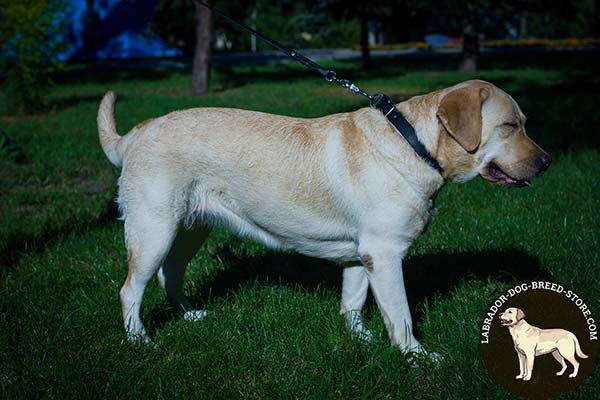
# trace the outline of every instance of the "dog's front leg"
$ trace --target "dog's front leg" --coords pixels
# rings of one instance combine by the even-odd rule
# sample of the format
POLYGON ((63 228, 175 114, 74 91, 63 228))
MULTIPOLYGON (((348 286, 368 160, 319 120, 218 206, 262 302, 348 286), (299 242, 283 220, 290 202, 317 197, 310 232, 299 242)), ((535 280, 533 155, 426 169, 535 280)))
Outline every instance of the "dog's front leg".
POLYGON ((384 319, 391 341, 405 352, 425 352, 423 348, 413 335, 412 321, 404 285, 402 266, 402 250, 393 244, 386 244, 385 240, 379 238, 360 242, 359 252, 362 259, 370 259, 372 267, 367 269, 367 275, 377 303, 384 319))
POLYGON ((524 359, 525 357, 525 375, 523 378, 524 381, 529 381, 531 378, 533 370, 535 357, 535 351, 536 350, 532 349, 530 350, 525 352, 524 359))
POLYGON ((519 375, 516 376, 516 379, 521 379, 525 376, 526 362, 525 356, 518 351, 520 350, 517 350, 517 352, 519 363, 519 375))

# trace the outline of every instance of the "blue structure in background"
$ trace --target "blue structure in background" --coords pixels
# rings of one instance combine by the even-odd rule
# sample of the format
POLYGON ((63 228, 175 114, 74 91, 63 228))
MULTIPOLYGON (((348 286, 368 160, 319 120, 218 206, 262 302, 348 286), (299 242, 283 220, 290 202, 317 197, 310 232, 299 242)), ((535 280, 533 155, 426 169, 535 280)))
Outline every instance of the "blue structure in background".
POLYGON ((82 61, 89 61, 93 59, 111 59, 169 57, 179 56, 183 53, 178 49, 170 48, 157 36, 151 33, 147 29, 159 0, 70 0, 70 8, 71 20, 69 24, 68 40, 70 44, 70 50, 61 57, 65 60, 82 61), (91 2, 94 12, 88 11, 88 6, 91 2))

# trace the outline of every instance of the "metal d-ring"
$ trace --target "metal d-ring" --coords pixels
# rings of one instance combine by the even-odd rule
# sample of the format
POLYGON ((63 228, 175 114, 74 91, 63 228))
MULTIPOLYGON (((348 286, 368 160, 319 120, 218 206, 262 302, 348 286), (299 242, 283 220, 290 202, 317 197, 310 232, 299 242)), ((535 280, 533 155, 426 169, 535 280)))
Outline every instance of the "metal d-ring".
POLYGON ((328 70, 325 79, 328 82, 332 82, 333 80, 337 80, 336 72, 331 70, 328 70))
POLYGON ((384 96, 384 95, 380 93, 375 93, 377 94, 371 95, 369 96, 370 102, 370 106, 373 108, 377 108, 377 106, 379 102, 384 96))

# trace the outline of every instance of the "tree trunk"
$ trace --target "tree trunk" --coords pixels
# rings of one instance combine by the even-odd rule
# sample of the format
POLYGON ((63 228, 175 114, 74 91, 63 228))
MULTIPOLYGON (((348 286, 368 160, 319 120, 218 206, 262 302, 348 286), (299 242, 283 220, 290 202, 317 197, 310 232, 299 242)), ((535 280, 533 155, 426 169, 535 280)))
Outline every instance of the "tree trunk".
POLYGON ((196 41, 193 59, 192 82, 192 93, 199 96, 206 94, 209 88, 211 64, 212 60, 211 48, 213 25, 213 17, 212 13, 208 8, 195 2, 196 28, 196 41))
POLYGON ((519 38, 523 39, 527 37, 527 13, 523 10, 519 15, 519 38))
MULTIPOLYGON (((256 31, 257 11, 257 4, 255 3, 251 13, 251 28, 255 29, 256 31)), ((250 35, 251 45, 251 51, 256 53, 257 49, 257 45, 256 36, 253 34, 250 35)))
POLYGON ((477 66, 479 53, 479 43, 476 14, 474 8, 470 3, 467 7, 467 14, 463 21, 463 46, 459 68, 460 71, 468 71, 472 72, 477 70, 477 66))
POLYGON ((361 16, 360 21, 360 41, 362 61, 364 68, 369 68, 371 63, 368 39, 368 20, 365 16, 361 16))

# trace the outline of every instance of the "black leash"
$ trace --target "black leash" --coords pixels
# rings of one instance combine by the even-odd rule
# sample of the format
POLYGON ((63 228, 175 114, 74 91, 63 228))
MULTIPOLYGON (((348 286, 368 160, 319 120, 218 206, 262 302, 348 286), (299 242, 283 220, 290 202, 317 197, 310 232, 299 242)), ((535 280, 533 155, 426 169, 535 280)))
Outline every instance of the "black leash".
POLYGON ((443 175, 443 170, 435 158, 429 152, 418 138, 413 127, 396 108, 390 98, 384 94, 376 94, 372 95, 364 91, 347 79, 342 79, 338 78, 336 72, 323 67, 295 50, 291 50, 287 48, 280 43, 270 38, 250 27, 228 16, 213 6, 201 0, 194 0, 199 4, 207 8, 212 12, 222 17, 242 29, 258 37, 269 44, 310 69, 319 73, 324 76, 325 80, 329 82, 335 81, 345 88, 355 93, 366 97, 369 99, 371 107, 375 108, 381 111, 390 122, 405 139, 418 155, 430 166, 443 175))

